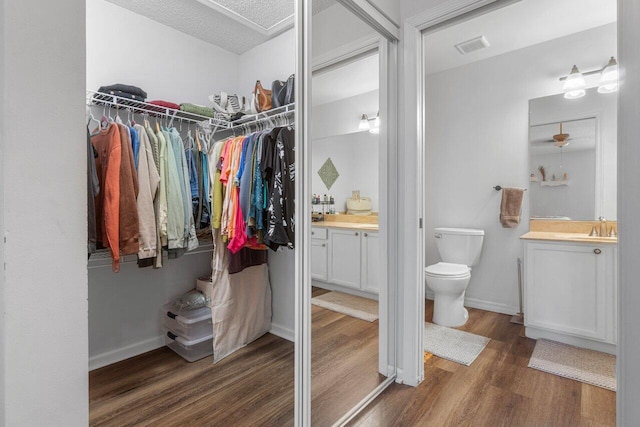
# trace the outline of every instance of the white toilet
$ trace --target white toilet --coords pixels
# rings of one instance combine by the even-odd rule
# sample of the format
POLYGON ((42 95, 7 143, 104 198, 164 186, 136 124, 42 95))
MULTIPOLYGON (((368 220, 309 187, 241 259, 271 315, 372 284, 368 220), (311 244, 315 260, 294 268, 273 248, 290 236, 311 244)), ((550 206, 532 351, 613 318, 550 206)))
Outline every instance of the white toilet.
POLYGON ((465 292, 471 276, 471 267, 476 265, 481 253, 484 235, 484 230, 455 228, 435 228, 436 245, 442 261, 425 268, 426 285, 434 291, 434 306, 433 323, 449 327, 456 327, 464 325, 468 319, 468 312, 464 305, 465 292))

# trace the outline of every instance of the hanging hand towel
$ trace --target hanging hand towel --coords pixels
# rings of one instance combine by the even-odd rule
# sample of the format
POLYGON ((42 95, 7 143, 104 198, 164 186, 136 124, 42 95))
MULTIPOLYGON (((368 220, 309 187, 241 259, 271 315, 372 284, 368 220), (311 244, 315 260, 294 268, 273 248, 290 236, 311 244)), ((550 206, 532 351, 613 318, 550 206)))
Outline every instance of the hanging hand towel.
POLYGON ((504 188, 502 191, 502 197, 500 215, 500 222, 504 228, 513 228, 517 227, 520 221, 520 217, 521 213, 524 190, 516 188, 504 188))

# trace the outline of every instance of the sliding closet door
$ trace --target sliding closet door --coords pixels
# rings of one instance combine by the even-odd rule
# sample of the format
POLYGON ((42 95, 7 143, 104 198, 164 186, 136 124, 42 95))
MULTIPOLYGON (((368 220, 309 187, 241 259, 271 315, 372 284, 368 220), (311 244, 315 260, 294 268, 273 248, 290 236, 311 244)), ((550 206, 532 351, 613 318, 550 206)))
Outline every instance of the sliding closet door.
POLYGON ((329 425, 346 420, 370 399, 395 379, 395 342, 394 285, 395 233, 392 229, 393 199, 395 182, 390 178, 395 170, 395 101, 388 96, 395 77, 395 45, 373 28, 347 1, 334 4, 315 5, 312 21, 312 42, 310 57, 312 71, 310 108, 312 118, 304 152, 309 156, 306 170, 302 171, 306 191, 298 205, 305 205, 308 211, 309 265, 306 291, 311 293, 311 304, 305 303, 311 327, 311 425, 329 425))

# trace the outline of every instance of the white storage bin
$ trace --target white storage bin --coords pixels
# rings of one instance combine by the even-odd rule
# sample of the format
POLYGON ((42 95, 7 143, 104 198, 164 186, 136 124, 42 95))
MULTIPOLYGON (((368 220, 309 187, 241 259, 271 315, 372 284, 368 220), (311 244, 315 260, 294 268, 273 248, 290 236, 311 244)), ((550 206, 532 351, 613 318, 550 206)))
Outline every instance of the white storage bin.
POLYGON ((212 334, 212 326, 211 309, 208 307, 192 310, 175 310, 171 304, 168 304, 163 307, 163 326, 177 335, 181 336, 188 340, 195 340, 212 334))
POLYGON ((166 329, 164 329, 165 335, 165 342, 168 347, 189 362, 193 362, 213 354, 213 336, 212 332, 208 335, 194 340, 189 340, 166 329))

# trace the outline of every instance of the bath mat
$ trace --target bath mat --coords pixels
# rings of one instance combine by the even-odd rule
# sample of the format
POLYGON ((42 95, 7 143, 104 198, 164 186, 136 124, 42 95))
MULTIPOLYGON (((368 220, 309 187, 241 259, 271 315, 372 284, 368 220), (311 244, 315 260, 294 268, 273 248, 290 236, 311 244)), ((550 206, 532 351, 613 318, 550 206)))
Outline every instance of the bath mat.
POLYGON ((424 333, 424 350, 436 356, 468 366, 473 362, 487 345, 490 339, 485 337, 462 331, 425 322, 424 333))
POLYGON ((378 301, 351 295, 340 292, 333 291, 311 299, 311 303, 317 306, 348 315, 360 319, 367 321, 372 322, 378 319, 378 301))
POLYGON ((616 390, 615 364, 616 356, 604 353, 547 340, 539 339, 531 356, 528 366, 545 372, 590 384, 614 391, 616 390))

